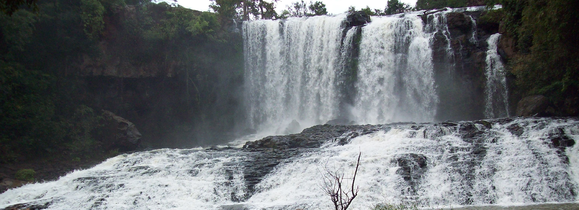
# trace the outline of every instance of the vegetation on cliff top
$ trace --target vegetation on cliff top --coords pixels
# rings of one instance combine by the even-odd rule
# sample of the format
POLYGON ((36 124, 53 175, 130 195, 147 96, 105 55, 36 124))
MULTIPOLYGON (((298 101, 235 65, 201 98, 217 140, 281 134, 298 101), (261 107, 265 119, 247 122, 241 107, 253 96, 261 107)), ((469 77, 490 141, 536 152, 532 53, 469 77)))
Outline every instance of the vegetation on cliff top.
POLYGON ((500 4, 504 6, 500 11, 501 30, 505 37, 504 42, 513 39, 516 53, 508 63, 516 82, 516 90, 521 96, 540 94, 547 96, 556 108, 559 115, 579 116, 579 69, 579 40, 576 36, 579 32, 579 1, 557 0, 487 0, 488 5, 500 4))

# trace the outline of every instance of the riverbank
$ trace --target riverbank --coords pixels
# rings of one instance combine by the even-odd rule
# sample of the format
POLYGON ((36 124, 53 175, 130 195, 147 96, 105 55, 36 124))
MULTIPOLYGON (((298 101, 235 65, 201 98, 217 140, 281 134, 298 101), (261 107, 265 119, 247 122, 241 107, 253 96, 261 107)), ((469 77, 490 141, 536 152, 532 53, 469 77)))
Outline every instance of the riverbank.
POLYGON ((31 183, 53 181, 73 171, 90 168, 102 162, 108 158, 108 156, 101 157, 97 157, 83 160, 58 157, 47 158, 43 159, 37 159, 5 164, 0 165, 0 194, 3 193, 9 189, 16 188, 31 183), (31 169, 35 172, 33 181, 19 180, 16 175, 18 171, 25 169, 31 169))

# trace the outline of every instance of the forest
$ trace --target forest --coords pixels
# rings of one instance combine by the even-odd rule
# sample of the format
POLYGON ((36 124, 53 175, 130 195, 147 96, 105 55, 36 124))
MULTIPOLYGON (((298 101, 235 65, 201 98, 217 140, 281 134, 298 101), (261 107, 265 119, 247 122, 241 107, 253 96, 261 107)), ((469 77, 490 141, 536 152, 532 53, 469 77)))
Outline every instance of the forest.
MULTIPOLYGON (((239 32, 243 20, 274 19, 328 14, 324 2, 296 2, 279 14, 275 11, 276 1, 252 0, 213 0, 210 6, 213 12, 194 11, 175 4, 145 0, 22 0, 18 1, 2 0, 0 4, 0 116, 0 162, 7 163, 37 158, 55 157, 81 159, 114 155, 120 151, 103 147, 102 110, 109 110, 136 123, 144 136, 141 148, 194 146, 224 141, 233 135, 224 131, 235 130, 235 120, 244 117, 239 111, 240 99, 235 90, 241 88, 243 73, 243 46, 239 32), (170 139, 198 139, 190 144, 170 139), (146 80, 159 86, 149 86, 138 80, 146 80), (154 96, 138 95, 144 91, 154 96), (160 102, 152 104, 144 103, 150 101, 160 102)), ((483 20, 500 23, 500 31, 513 46, 513 53, 508 56, 508 75, 514 82, 515 92, 520 96, 544 94, 557 109, 553 114, 559 116, 577 116, 579 112, 579 63, 577 31, 579 27, 579 2, 562 0, 418 0, 414 9, 396 0, 388 0, 386 8, 363 8, 359 10, 374 15, 385 15, 417 10, 478 5, 502 4, 502 9, 486 11, 483 20)))

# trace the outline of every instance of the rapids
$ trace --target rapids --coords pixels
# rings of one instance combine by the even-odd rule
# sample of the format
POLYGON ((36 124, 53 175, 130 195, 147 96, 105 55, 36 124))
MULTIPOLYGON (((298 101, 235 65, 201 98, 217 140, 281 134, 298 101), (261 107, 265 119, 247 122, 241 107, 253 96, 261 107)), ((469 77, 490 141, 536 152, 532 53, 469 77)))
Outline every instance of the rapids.
POLYGON ((332 209, 331 203, 322 186, 324 174, 329 170, 344 173, 347 178, 351 178, 357 155, 362 154, 356 185, 359 189, 359 196, 354 200, 352 209, 370 209, 373 205, 381 203, 414 205, 430 208, 499 205, 519 205, 576 202, 579 182, 579 147, 575 143, 579 138, 579 121, 571 119, 529 118, 450 123, 405 123, 368 126, 316 126, 315 131, 306 131, 299 138, 317 138, 332 129, 340 131, 322 143, 320 147, 306 148, 279 147, 240 148, 230 147, 206 149, 164 149, 120 155, 110 159, 90 169, 72 172, 56 181, 32 184, 9 190, 0 196, 0 208, 22 203, 30 205, 44 205, 51 209, 332 209))

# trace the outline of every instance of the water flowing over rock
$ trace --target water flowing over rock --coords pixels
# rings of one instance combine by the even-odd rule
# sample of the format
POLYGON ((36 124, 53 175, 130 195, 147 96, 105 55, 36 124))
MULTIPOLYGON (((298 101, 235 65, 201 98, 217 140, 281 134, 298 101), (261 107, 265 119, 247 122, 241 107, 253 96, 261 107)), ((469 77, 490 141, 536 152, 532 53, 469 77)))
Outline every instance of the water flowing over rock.
POLYGON ((579 121, 572 119, 535 118, 519 119, 505 119, 495 120, 435 123, 403 123, 379 125, 321 125, 306 129, 302 133, 286 136, 268 137, 248 144, 242 149, 228 147, 204 149, 164 149, 126 154, 112 158, 90 169, 70 173, 56 181, 32 184, 9 190, 0 196, 0 209, 12 206, 34 206, 50 209, 187 209, 193 207, 200 209, 331 209, 331 202, 320 186, 325 170, 336 170, 344 173, 347 179, 354 168, 357 155, 362 152, 360 167, 356 181, 360 194, 352 204, 352 209, 369 209, 377 203, 405 204, 432 208, 492 205, 515 205, 551 202, 576 202, 579 184, 579 148, 576 143, 579 138, 579 121), (292 145, 292 141, 304 143, 292 145))
POLYGON ((434 81, 431 42, 432 34, 425 32, 422 19, 416 15, 407 15, 403 17, 388 16, 384 17, 373 17, 372 22, 363 28, 361 41, 357 80, 356 84, 357 94, 352 111, 355 121, 362 123, 379 123, 397 121, 433 121, 435 115, 438 98, 434 81))
POLYGON ((286 125, 294 118, 302 125, 309 126, 322 123, 338 117, 339 105, 338 97, 337 72, 340 68, 340 50, 342 35, 341 27, 345 16, 328 17, 290 18, 283 22, 267 20, 247 22, 243 25, 244 46, 246 64, 245 80, 246 106, 248 110, 249 126, 261 131, 269 130, 273 133, 282 133, 284 128, 277 127, 280 123, 286 125))
MULTIPOLYGON (((447 9, 415 12, 397 15, 368 17, 358 13, 346 15, 300 18, 290 18, 286 20, 264 20, 245 22, 243 26, 245 53, 245 103, 248 119, 247 127, 261 133, 274 134, 283 133, 293 119, 302 126, 307 127, 334 119, 374 124, 405 121, 424 122, 451 120, 467 120, 480 119, 484 117, 486 79, 484 70, 487 65, 496 72, 502 71, 497 50, 497 35, 489 38, 498 28, 477 28, 476 20, 482 7, 447 9)), ((495 114, 500 117, 509 114, 495 114)))
MULTIPOLYGON (((163 149, 119 155, 92 168, 73 172, 53 182, 37 183, 6 191, 0 197, 0 208, 35 207, 50 209, 271 209, 332 209, 332 203, 322 186, 324 174, 337 171, 349 181, 361 152, 360 167, 355 181, 360 192, 352 204, 351 209, 370 209, 379 203, 400 204, 422 208, 444 208, 548 204, 577 203, 579 190, 579 120, 572 118, 522 118, 480 119, 509 116, 507 86, 501 59, 501 42, 497 27, 485 22, 482 29, 477 23, 482 7, 420 11, 389 16, 373 17, 345 15, 251 21, 243 23, 243 32, 245 60, 244 92, 247 126, 239 129, 255 135, 274 134, 254 141, 241 140, 209 148, 177 149, 163 149)), ((537 116, 548 112, 549 106, 539 95, 520 100, 517 115, 537 116)))
POLYGON ((508 93, 506 75, 505 69, 501 59, 498 53, 498 42, 501 35, 497 33, 489 37, 488 42, 488 48, 486 60, 486 70, 485 72, 487 80, 485 94, 486 92, 485 118, 509 117, 509 112, 508 93))

